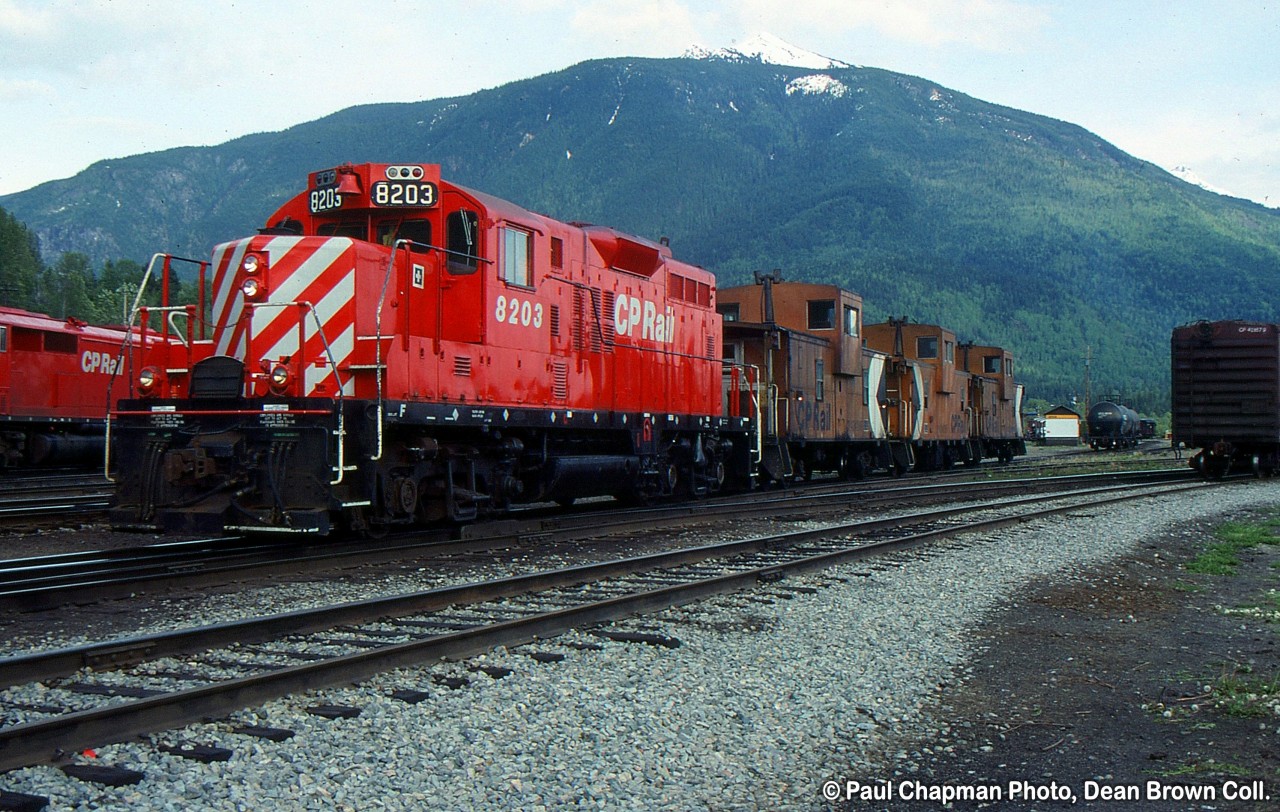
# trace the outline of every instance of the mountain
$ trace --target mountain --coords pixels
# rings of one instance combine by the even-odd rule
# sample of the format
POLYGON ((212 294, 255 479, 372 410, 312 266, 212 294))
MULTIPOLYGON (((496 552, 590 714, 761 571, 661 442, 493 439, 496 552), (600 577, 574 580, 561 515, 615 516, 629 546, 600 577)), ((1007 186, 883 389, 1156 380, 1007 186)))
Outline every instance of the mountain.
POLYGON ((186 148, 95 163, 75 177, 0 198, 0 205, 37 232, 45 252, 83 251, 96 259, 146 259, 156 250, 203 258, 213 243, 256 229, 280 202, 304 188, 307 172, 349 161, 419 161, 441 163, 445 177, 562 219, 602 223, 649 237, 669 236, 677 256, 715 270, 724 285, 748 281, 753 271, 779 268, 788 279, 835 281, 863 294, 868 319, 899 316, 951 326, 963 339, 1011 347, 1030 394, 1057 401, 1082 392, 1086 353, 1095 392, 1113 392, 1143 411, 1167 409, 1169 333, 1174 325, 1198 318, 1280 319, 1280 292, 1273 280, 1280 253, 1280 214, 1257 204, 1213 194, 1126 153, 1076 125, 981 101, 922 78, 842 63, 765 41, 679 59, 609 58, 458 98, 356 107, 276 133, 255 134, 209 148, 186 148))

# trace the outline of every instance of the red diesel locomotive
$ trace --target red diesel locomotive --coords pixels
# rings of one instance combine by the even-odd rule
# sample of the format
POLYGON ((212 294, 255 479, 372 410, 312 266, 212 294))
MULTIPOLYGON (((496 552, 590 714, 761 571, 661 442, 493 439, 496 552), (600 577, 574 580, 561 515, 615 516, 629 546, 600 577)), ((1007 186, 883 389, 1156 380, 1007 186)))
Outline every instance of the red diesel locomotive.
POLYGON ((73 318, 59 319, 10 307, 0 307, 0 469, 45 465, 84 465, 102 459, 103 431, 108 409, 108 391, 127 333, 123 327, 95 327, 73 318))
POLYGON ((668 247, 603 227, 560 222, 441 179, 438 165, 361 164, 311 174, 307 190, 280 207, 258 235, 221 244, 214 251, 208 303, 164 307, 170 324, 187 323, 181 341, 148 347, 130 397, 117 405, 110 455, 121 471, 112 523, 121 527, 326 533, 338 518, 356 529, 375 531, 402 523, 476 519, 520 503, 608 495, 633 498, 715 492, 731 474, 751 471, 751 415, 725 413, 722 392, 721 326, 712 274, 674 259, 668 247))

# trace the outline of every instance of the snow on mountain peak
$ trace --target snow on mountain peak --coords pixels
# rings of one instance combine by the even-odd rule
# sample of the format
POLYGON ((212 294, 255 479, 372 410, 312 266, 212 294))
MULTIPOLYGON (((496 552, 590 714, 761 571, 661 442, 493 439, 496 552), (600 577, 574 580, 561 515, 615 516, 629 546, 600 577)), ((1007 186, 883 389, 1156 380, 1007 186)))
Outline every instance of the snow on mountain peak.
POLYGON ((1175 167, 1171 170, 1171 174, 1183 181, 1197 186, 1208 191, 1227 196, 1235 196, 1231 193, 1207 183, 1193 171, 1190 167, 1184 165, 1180 165, 1175 167))
POLYGON ((852 65, 792 45, 769 33, 757 33, 740 41, 736 41, 727 48, 709 49, 696 45, 686 51, 684 56, 701 59, 722 59, 734 61, 758 61, 762 63, 815 69, 848 68, 852 65))

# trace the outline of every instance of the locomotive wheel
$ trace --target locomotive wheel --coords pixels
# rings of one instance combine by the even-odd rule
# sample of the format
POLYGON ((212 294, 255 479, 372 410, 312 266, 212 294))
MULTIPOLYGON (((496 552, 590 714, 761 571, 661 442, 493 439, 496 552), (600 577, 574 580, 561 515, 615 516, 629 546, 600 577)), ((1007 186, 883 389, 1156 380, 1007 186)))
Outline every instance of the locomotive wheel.
POLYGON ((403 477, 396 481, 394 487, 395 506, 400 513, 412 514, 417 506, 419 494, 417 486, 414 480, 408 477, 403 477))
POLYGON ((675 462, 669 461, 666 466, 664 474, 665 486, 667 494, 674 494, 680 482, 679 469, 675 462))

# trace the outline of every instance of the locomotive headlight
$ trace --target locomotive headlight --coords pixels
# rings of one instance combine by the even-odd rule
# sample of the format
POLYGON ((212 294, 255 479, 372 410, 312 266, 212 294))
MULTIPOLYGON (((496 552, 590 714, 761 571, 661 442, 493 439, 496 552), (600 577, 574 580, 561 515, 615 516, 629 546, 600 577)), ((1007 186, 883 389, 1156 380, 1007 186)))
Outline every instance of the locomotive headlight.
POLYGON ((251 277, 245 280, 242 285, 242 292, 246 299, 251 300, 255 300, 261 297, 265 290, 265 286, 259 279, 251 277))
POLYGON ((259 272, 264 264, 259 256, 254 254, 250 254, 245 256, 242 262, 242 269, 246 275, 253 275, 259 272))
POLYGON ((289 383, 290 375, 288 368, 283 365, 275 365, 270 372, 270 381, 272 386, 278 388, 283 388, 289 383))
POLYGON ((138 378, 138 383, 139 387, 143 392, 147 392, 153 389, 158 379, 157 371, 151 367, 146 367, 140 371, 138 378))

